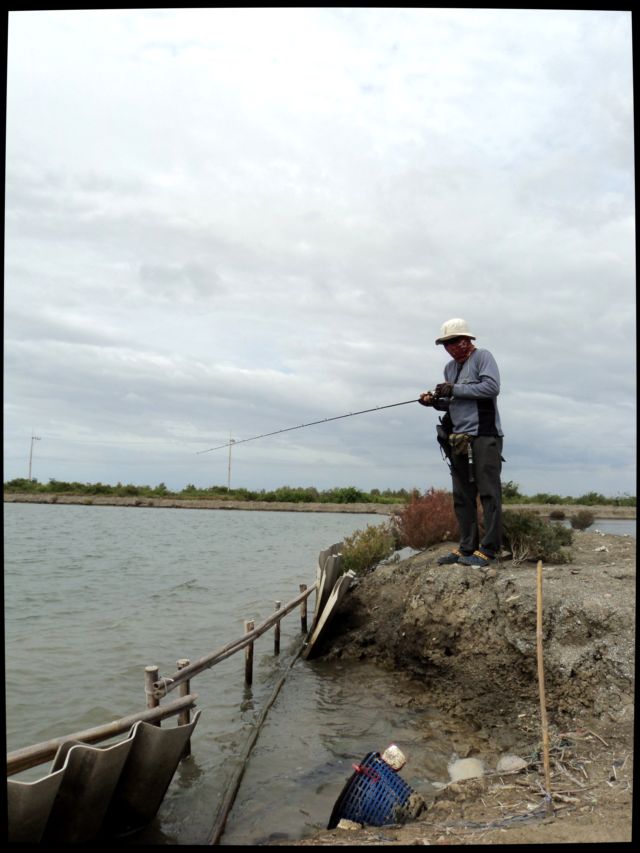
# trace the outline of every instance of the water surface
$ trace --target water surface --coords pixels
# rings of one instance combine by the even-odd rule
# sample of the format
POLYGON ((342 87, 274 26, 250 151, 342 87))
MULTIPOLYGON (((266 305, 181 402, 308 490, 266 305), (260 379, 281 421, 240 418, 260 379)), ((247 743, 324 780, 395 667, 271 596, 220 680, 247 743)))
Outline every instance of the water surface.
MULTIPOLYGON (((245 511, 225 511, 5 503, 5 626, 7 747, 9 751, 111 721, 145 708, 144 667, 155 663, 163 676, 173 673, 179 658, 197 659, 242 635, 244 619, 261 622, 273 612, 275 601, 287 602, 298 596, 299 584, 315 582, 318 552, 356 530, 385 521, 380 515, 245 511)), ((282 654, 274 658, 271 632, 256 642, 254 682, 250 690, 244 686, 243 654, 235 655, 192 679, 202 714, 192 738, 192 755, 180 765, 156 818, 144 831, 125 840, 130 844, 205 844, 253 727, 283 671, 289 673, 254 747, 221 844, 258 844, 280 837, 299 838, 326 825, 335 802, 355 762, 395 741, 410 758, 402 776, 426 797, 435 783, 447 781, 446 765, 454 744, 473 743, 473 732, 454 731, 438 711, 415 711, 402 699, 406 678, 365 664, 299 660, 288 670, 302 640, 298 609, 282 621, 282 654)), ((591 529, 635 536, 635 522, 597 520, 591 529)), ((50 769, 48 763, 14 776, 28 782, 41 777, 50 769)), ((315 597, 308 600, 311 616, 315 597)))
MULTIPOLYGON (((114 720, 145 708, 144 667, 155 663, 163 676, 172 674, 180 657, 195 660, 243 634, 244 619, 261 622, 273 612, 275 601, 288 602, 299 594, 299 584, 315 582, 318 552, 356 530, 385 521, 377 515, 252 511, 221 511, 7 503, 5 507, 5 623, 7 747, 9 751, 114 720)), ((257 742, 222 843, 252 843, 281 833, 295 838, 325 824, 354 761, 394 740, 413 750, 421 743, 417 719, 393 705, 396 677, 364 665, 345 666, 298 660, 290 672, 257 742)), ((282 672, 287 669, 301 642, 299 609, 282 620, 282 656, 274 658, 271 632, 256 642, 254 682, 250 690, 244 686, 244 656, 235 655, 192 679, 202 714, 192 738, 192 756, 181 764, 155 821, 127 843, 204 844, 250 733, 282 672)), ((29 782, 46 774, 49 764, 24 771, 15 777, 29 782)), ((416 756, 411 765, 425 775, 428 768, 416 756)), ((438 755, 433 743, 419 754, 438 755)), ((311 616, 315 597, 308 601, 311 616)))

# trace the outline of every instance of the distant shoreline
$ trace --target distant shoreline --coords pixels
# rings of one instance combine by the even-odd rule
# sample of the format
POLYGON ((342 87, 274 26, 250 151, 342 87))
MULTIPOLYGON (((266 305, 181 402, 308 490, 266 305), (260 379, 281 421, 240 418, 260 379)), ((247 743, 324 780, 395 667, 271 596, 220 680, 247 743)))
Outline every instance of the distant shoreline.
MULTIPOLYGON (((4 493, 4 502, 51 504, 66 504, 100 506, 124 506, 144 508, 174 508, 216 510, 238 510, 374 514, 386 516, 399 512, 406 504, 350 503, 309 503, 229 500, 221 499, 191 499, 144 497, 123 497, 99 495, 69 495, 4 493)), ((514 504, 504 503, 504 509, 530 510, 546 517, 555 510, 562 510, 567 518, 581 510, 590 510, 597 519, 617 519, 636 520, 636 507, 607 505, 594 506, 571 504, 514 504)))

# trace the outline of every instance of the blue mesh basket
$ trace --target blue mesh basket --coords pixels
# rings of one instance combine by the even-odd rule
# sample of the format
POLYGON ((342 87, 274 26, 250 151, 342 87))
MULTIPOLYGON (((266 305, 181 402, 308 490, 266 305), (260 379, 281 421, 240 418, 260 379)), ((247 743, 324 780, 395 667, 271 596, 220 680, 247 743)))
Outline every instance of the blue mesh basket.
POLYGON ((354 765, 354 772, 346 784, 335 805, 327 829, 334 829, 341 819, 347 819, 358 823, 375 826, 381 826, 400 822, 401 818, 400 810, 407 802, 413 790, 380 756, 378 752, 370 752, 360 764, 354 765))

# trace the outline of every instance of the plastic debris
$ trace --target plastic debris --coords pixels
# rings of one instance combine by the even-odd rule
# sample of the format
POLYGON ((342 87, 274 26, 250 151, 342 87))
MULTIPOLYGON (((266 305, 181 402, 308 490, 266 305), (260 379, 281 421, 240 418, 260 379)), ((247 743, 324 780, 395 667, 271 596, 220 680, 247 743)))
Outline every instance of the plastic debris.
POLYGON ((395 770, 398 771, 406 764, 406 757, 397 745, 391 743, 382 754, 381 758, 395 770))
POLYGON ((338 823, 336 828, 346 830, 357 830, 362 829, 362 824, 343 818, 338 822, 338 823))
POLYGON ((496 766, 496 771, 499 773, 513 773, 518 772, 528 766, 527 762, 520 757, 514 754, 504 753, 499 759, 496 766))
POLYGON ((402 823, 407 820, 416 818, 426 806, 424 798, 410 787, 391 764, 393 762, 402 766, 406 761, 404 754, 394 743, 385 752, 388 760, 384 760, 378 752, 369 752, 359 764, 353 764, 354 773, 347 781, 334 806, 327 828, 334 829, 344 820, 363 825, 380 826, 402 823))
POLYGON ((448 764, 448 773, 452 782, 461 781, 467 779, 480 777, 485 774, 486 768, 482 760, 475 758, 467 758, 461 759, 454 753, 448 764))

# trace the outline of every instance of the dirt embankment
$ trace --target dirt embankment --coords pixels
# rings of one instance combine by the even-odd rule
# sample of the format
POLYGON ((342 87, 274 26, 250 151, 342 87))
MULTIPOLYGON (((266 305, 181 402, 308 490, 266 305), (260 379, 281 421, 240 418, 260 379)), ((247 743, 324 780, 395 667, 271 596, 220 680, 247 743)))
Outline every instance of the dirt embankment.
POLYGON ((389 515, 397 512, 402 508, 402 504, 387 504, 351 503, 347 504, 329 503, 313 503, 254 501, 244 501, 228 499, 189 499, 149 497, 124 497, 100 495, 83 495, 21 494, 4 492, 4 502, 16 502, 58 504, 73 504, 103 506, 115 506, 221 510, 287 511, 292 512, 333 512, 389 515))
POLYGON ((380 566, 356 582, 342 604, 334 626, 321 651, 330 658, 365 659, 412 674, 417 689, 411 702, 417 710, 438 707, 475 734, 455 747, 461 758, 476 756, 495 770, 480 778, 452 783, 440 792, 421 817, 403 826, 322 832, 300 843, 314 845, 532 843, 631 841, 635 656, 635 538, 590 532, 575 532, 571 563, 543 565, 543 659, 549 734, 553 816, 544 811, 544 782, 541 721, 536 646, 537 627, 536 564, 501 561, 486 571, 463 566, 437 567, 436 560, 452 543, 434 547, 403 561, 380 566), (506 751, 527 759, 527 767, 514 774, 495 773, 497 758, 506 751))
MULTIPOLYGON (((406 560, 377 567, 353 586, 342 604, 323 649, 327 657, 365 659, 410 674, 416 687, 409 701, 418 713, 437 707, 450 716, 453 727, 474 733, 455 745, 460 758, 479 756, 491 771, 479 778, 451 783, 430 800, 421 817, 401 826, 318 832, 298 842, 282 841, 277 844, 301 846, 350 846, 424 844, 495 844, 627 842, 631 840, 635 658, 635 538, 575 531, 571 563, 543 566, 543 657, 549 730, 552 816, 542 809, 545 794, 536 649, 536 565, 501 560, 485 571, 459 565, 439 568, 436 557, 451 549, 453 542, 433 547, 406 560), (513 774, 496 773, 496 760, 505 751, 527 759, 526 767, 513 774)), ((250 502, 5 494, 5 501, 223 509, 343 512, 391 514, 400 507, 372 504, 281 504, 250 502)), ((586 507, 598 518, 636 518, 635 507, 586 507)), ((528 506, 544 516, 561 507, 568 518, 581 506, 528 506)))
MULTIPOLYGON (((118 506, 203 509, 282 511, 299 512, 334 512, 364 514, 375 514, 390 516, 400 511, 405 504, 351 503, 308 503, 257 501, 244 501, 228 499, 190 499, 130 496, 126 497, 101 495, 33 494, 4 492, 4 502, 17 502, 59 504, 74 504, 104 506, 118 506)), ((636 519, 636 507, 605 505, 592 506, 574 505, 511 504, 505 505, 505 509, 528 509, 546 517, 554 510, 561 509, 568 518, 581 510, 590 510, 597 519, 636 519)))

